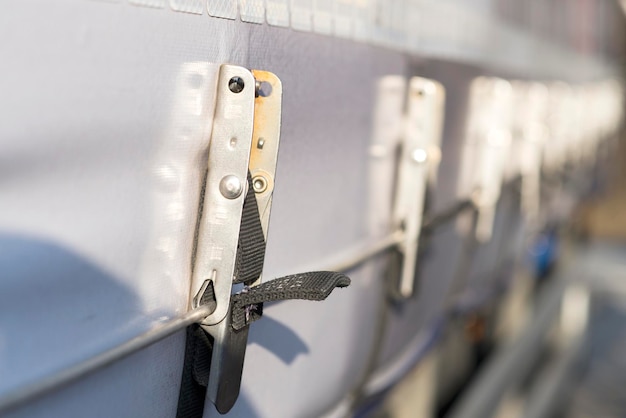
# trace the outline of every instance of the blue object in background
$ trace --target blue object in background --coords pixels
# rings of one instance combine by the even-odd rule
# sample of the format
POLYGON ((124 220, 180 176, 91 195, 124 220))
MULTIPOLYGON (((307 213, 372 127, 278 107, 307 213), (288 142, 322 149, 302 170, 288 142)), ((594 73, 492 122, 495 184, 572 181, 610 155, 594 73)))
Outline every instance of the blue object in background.
POLYGON ((531 266, 536 278, 542 280, 550 273, 558 258, 558 235, 555 227, 548 227, 545 231, 538 235, 534 241, 530 246, 528 253, 531 266))

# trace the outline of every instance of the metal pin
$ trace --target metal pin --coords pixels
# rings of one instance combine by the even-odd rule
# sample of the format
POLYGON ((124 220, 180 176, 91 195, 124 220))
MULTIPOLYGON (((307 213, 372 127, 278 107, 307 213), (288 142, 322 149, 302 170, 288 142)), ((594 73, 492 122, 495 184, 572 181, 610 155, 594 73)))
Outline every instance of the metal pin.
POLYGON ((417 148, 411 153, 411 157, 413 161, 419 164, 422 164, 426 162, 428 158, 427 152, 423 149, 421 148, 417 148))
POLYGON ((262 176, 257 176, 255 177, 254 177, 252 182, 254 190, 257 193, 263 193, 267 188, 267 180, 262 176))
POLYGON ((241 195, 243 190, 242 184, 240 180, 234 175, 228 175, 223 177, 219 185, 219 189, 221 193, 225 198, 230 199, 235 199, 241 195))

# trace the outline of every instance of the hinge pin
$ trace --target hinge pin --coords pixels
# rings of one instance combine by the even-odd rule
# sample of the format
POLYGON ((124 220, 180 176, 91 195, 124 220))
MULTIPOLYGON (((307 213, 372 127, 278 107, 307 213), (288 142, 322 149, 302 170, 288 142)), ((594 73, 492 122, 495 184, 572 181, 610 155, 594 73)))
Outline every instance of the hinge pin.
POLYGON ((219 189, 221 193, 225 198, 230 199, 235 199, 241 195, 243 190, 242 183, 238 177, 234 175, 228 175, 223 177, 219 185, 219 189))

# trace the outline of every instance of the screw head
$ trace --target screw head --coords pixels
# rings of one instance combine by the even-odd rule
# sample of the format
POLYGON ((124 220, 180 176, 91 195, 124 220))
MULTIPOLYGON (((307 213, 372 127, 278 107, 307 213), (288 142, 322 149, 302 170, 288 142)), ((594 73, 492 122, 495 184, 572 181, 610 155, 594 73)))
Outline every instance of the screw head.
POLYGON ((245 85, 244 81, 241 77, 237 76, 233 76, 229 81, 228 85, 231 92, 235 93, 239 93, 244 90, 245 85))
POLYGON ((266 190, 268 186, 267 181, 264 176, 257 176, 253 178, 252 182, 254 190, 257 193, 262 193, 266 190))
POLYGON ((234 175, 228 175, 223 177, 219 185, 219 189, 221 193, 225 198, 230 199, 235 199, 241 195, 243 191, 243 187, 242 183, 239 178, 234 175))
POLYGON ((418 148, 411 153, 411 157, 414 162, 420 164, 422 164, 426 162, 428 158, 427 152, 424 149, 418 148))

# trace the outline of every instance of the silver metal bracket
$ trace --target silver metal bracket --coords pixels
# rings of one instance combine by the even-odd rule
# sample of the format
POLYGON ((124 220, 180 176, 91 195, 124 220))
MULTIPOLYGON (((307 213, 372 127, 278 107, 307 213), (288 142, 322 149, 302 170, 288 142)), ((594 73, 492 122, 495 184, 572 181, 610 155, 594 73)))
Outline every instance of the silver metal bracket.
MULTIPOLYGON (((250 153, 249 170, 252 176, 252 182, 257 200, 264 236, 267 241, 272 200, 280 137, 282 100, 282 85, 277 76, 270 72, 258 70, 251 70, 257 82, 257 95, 255 102, 253 141, 250 153)), ((260 284, 260 279, 252 285, 260 284)))
MULTIPOLYGON (((251 90, 245 98, 245 113, 226 131, 230 132, 246 127, 235 143, 246 141, 241 147, 242 153, 246 150, 247 154, 236 156, 241 159, 237 167, 245 182, 248 171, 251 175, 253 188, 257 202, 264 238, 267 240, 280 136, 282 93, 281 81, 274 74, 264 71, 254 70, 250 73, 243 69, 249 76, 243 81, 251 90), (252 113, 247 113, 252 103, 252 113)), ((221 288, 214 287, 218 305, 226 308, 224 315, 214 316, 214 320, 205 321, 202 326, 214 339, 207 395, 221 413, 225 413, 234 405, 239 393, 249 327, 236 331, 231 326, 231 301, 234 259, 230 275, 230 286, 221 288)), ((243 202, 240 200, 237 212, 233 213, 231 229, 237 231, 233 245, 230 249, 236 255, 243 202)), ((250 287, 260 285, 262 278, 260 276, 250 287)), ((232 80, 233 75, 229 73, 224 79, 219 81, 232 80)), ((223 91, 227 101, 230 97, 228 91, 223 91)), ((216 167, 209 164, 209 173, 216 167)), ((217 160, 215 164, 223 164, 224 160, 217 160)), ((218 93, 218 103, 223 98, 218 93)), ((213 150, 211 146, 209 155, 213 150)))
POLYGON ((443 118, 444 88, 440 83, 426 78, 414 77, 410 80, 404 129, 402 140, 402 147, 398 170, 398 178, 392 220, 393 226, 404 231, 403 239, 399 246, 403 257, 398 288, 399 297, 407 298, 413 295, 415 283, 415 269, 428 180, 434 164, 436 169, 440 153, 436 153, 440 143, 443 118))
POLYGON ((205 326, 220 323, 228 314, 236 258, 243 204, 246 193, 248 165, 252 140, 255 90, 255 79, 248 69, 231 65, 221 65, 219 72, 216 94, 216 105, 212 132, 208 152, 208 166, 198 234, 196 254, 191 284, 192 308, 196 308, 204 292, 209 285, 213 286, 216 305, 215 311, 202 321, 205 326))
MULTIPOLYGON (((479 77, 472 82, 470 94, 470 113, 468 129, 462 164, 461 176, 459 182, 459 197, 465 198, 471 196, 478 210, 478 217, 475 231, 475 238, 480 242, 486 242, 491 239, 496 210, 496 206, 499 199, 511 142, 512 87, 508 81, 496 78, 479 77)), ((459 218, 459 226, 463 233, 470 233, 468 219, 459 218)))
POLYGON ((537 221, 539 214, 541 170, 541 159, 543 147, 547 137, 548 89, 542 83, 517 81, 512 83, 514 98, 514 113, 512 121, 512 130, 514 142, 514 148, 512 148, 512 158, 517 159, 518 170, 521 177, 521 209, 526 219, 532 223, 537 221))
POLYGON ((369 187, 368 206, 368 228, 371 239, 379 239, 391 233, 391 225, 394 188, 397 166, 396 168, 397 153, 403 133, 404 121, 404 111, 406 98, 407 82, 406 77, 395 75, 381 77, 376 86, 376 99, 373 116, 373 133, 370 144, 369 153, 369 176, 368 183, 369 187))

